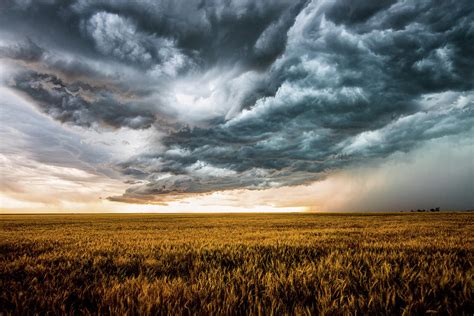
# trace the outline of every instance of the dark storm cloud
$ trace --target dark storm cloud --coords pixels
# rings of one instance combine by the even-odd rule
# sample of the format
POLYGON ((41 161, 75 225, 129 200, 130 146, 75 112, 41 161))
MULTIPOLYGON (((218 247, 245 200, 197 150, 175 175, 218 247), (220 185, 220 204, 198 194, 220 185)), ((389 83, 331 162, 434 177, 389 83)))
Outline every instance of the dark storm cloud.
POLYGON ((79 0, 67 2, 9 2, 1 14, 0 25, 6 34, 32 38, 19 43, 6 36, 0 52, 8 60, 24 61, 26 69, 15 77, 15 87, 36 101, 41 110, 58 120, 86 127, 101 125, 136 129, 157 128, 167 133, 146 152, 117 164, 116 168, 137 183, 115 200, 136 202, 160 200, 164 196, 243 188, 257 189, 309 183, 323 178, 330 171, 389 156, 398 151, 407 152, 428 140, 472 130, 474 99, 474 7, 471 1, 294 1, 97 1, 79 0))
POLYGON ((8 47, 0 47, 0 57, 9 58, 16 60, 20 60, 28 62, 40 60, 43 55, 44 50, 35 43, 28 37, 24 42, 20 42, 8 47))
POLYGON ((125 63, 130 62, 147 66, 165 61, 177 49, 188 57, 195 60, 205 68, 214 64, 231 61, 250 67, 259 67, 270 64, 285 48, 286 32, 306 1, 279 1, 141 1, 137 2, 121 1, 71 1, 63 2, 11 1, 3 11, 1 24, 4 29, 13 32, 18 32, 40 39, 50 45, 90 56, 104 56, 115 58, 125 63), (65 48, 60 42, 46 36, 42 31, 47 31, 66 43, 65 48), (22 24, 22 20, 28 20, 27 25, 22 24))
POLYGON ((285 33, 306 1, 280 1, 165 1, 144 1, 132 3, 125 1, 79 1, 72 6, 74 12, 83 16, 92 15, 99 11, 109 12, 128 17, 136 22, 143 31, 162 37, 175 39, 178 46, 190 54, 197 53, 196 58, 206 66, 225 59, 255 67, 271 63, 277 55, 283 51, 286 39, 285 33))
POLYGON ((59 79, 53 76, 35 73, 25 74, 14 79, 18 82, 12 85, 18 90, 25 93, 36 101, 37 105, 47 114, 59 121, 65 123, 65 122, 84 127, 91 127, 95 124, 101 124, 117 128, 122 127, 128 127, 133 129, 148 128, 155 121, 153 113, 146 107, 134 104, 125 104, 115 99, 108 93, 79 82, 70 85, 66 85, 59 79), (88 97, 84 97, 87 93, 88 97))

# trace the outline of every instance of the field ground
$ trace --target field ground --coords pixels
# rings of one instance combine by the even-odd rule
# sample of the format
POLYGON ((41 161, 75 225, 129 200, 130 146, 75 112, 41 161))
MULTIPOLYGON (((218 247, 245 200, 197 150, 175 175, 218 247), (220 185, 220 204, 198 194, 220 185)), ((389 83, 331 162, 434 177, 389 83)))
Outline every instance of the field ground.
POLYGON ((474 313, 473 291, 474 287, 474 213, 411 213, 407 214, 365 214, 343 215, 313 214, 125 215, 0 215, 0 314, 53 313, 148 314, 152 313, 173 314, 375 314, 416 314, 420 313, 470 315, 474 313))

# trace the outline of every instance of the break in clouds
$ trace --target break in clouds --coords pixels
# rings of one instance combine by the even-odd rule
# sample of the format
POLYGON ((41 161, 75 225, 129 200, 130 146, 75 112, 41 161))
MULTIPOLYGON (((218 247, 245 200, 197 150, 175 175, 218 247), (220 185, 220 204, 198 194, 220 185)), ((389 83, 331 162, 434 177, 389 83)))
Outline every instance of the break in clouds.
POLYGON ((440 1, 356 1, 342 0, 320 1, 107 1, 101 0, 52 1, 7 1, 0 5, 0 61, 8 72, 1 83, 32 101, 38 110, 67 128, 79 129, 85 133, 107 134, 111 131, 134 135, 120 142, 126 152, 134 142, 146 143, 130 154, 101 152, 97 160, 92 152, 83 160, 101 169, 103 174, 121 179, 129 185, 123 195, 109 196, 110 200, 138 203, 159 202, 192 194, 237 189, 261 189, 308 184, 324 179, 330 172, 369 164, 399 152, 409 152, 431 140, 454 135, 472 135, 474 119, 474 7, 472 0, 440 1))

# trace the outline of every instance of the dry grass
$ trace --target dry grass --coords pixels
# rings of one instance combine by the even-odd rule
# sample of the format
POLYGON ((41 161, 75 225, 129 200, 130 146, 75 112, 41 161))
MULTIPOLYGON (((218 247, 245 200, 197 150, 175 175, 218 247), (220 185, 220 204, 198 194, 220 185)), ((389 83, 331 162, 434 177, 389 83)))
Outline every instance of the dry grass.
POLYGON ((474 311, 473 294, 474 214, 463 213, 437 214, 331 215, 295 214, 273 215, 110 215, 30 216, 0 215, 0 313, 15 314, 52 312, 56 313, 147 314, 155 313, 188 314, 412 314, 421 313, 471 315, 474 311))

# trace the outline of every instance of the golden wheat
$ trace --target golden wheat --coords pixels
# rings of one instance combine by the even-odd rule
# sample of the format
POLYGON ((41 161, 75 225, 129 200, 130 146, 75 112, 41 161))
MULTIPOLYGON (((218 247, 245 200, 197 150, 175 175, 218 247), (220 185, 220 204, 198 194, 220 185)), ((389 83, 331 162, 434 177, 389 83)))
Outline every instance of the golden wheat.
POLYGON ((474 213, 438 213, 437 214, 329 215, 302 214, 172 215, 0 215, 0 314, 56 313, 117 314, 326 314, 416 314, 421 313, 471 315, 474 311, 473 295, 474 213))

